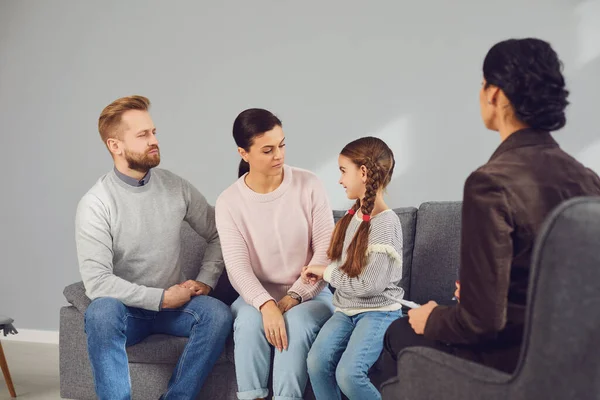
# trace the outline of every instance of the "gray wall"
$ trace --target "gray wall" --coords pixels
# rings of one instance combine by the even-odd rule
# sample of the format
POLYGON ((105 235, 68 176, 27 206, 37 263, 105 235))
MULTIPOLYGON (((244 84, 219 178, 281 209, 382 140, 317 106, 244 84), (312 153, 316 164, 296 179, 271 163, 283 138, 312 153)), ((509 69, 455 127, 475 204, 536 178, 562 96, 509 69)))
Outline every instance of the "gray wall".
POLYGON ((562 0, 448 1, 261 1, 217 2, 17 1, 0 0, 0 139, 2 179, 0 249, 0 313, 11 315, 22 329, 58 329, 58 308, 65 303, 61 291, 66 284, 79 280, 74 243, 74 213, 77 201, 112 164, 98 136, 96 125, 100 110, 115 98, 135 93, 148 96, 153 102, 152 114, 158 128, 163 158, 162 166, 187 178, 212 201, 235 179, 238 158, 231 134, 232 119, 246 107, 266 107, 281 116, 287 136, 287 163, 316 171, 326 183, 334 208, 347 207, 343 191, 337 185, 336 155, 346 142, 369 133, 389 142, 400 162, 387 199, 390 206, 417 205, 426 200, 460 200, 464 180, 470 171, 485 162, 500 141, 496 133, 486 131, 479 120, 478 97, 483 56, 494 42, 510 37, 537 36, 551 41, 565 62, 565 70, 572 93, 568 127, 556 135, 563 147, 599 172, 600 148, 596 119, 600 86, 600 3, 562 0))

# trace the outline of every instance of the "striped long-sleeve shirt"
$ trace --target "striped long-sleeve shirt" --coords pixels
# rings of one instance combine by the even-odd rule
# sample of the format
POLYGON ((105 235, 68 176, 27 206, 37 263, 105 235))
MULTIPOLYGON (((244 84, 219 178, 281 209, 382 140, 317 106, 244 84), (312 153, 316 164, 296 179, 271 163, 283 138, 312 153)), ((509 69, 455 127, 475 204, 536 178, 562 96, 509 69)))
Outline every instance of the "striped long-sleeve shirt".
POLYGON ((399 300, 403 299, 404 290, 397 285, 402 278, 402 245, 403 241, 401 224, 399 218, 393 211, 389 209, 378 214, 371 219, 367 255, 367 261, 361 273, 356 277, 352 278, 339 269, 346 259, 347 249, 361 221, 357 216, 352 219, 347 229, 343 247, 342 258, 331 263, 324 272, 324 280, 330 283, 336 289, 333 301, 337 311, 341 311, 348 315, 353 315, 367 311, 386 311, 397 310, 401 308, 399 300))
POLYGON ((243 176, 220 195, 216 203, 216 222, 226 267, 232 285, 247 303, 257 308, 269 300, 279 301, 289 290, 301 295, 303 301, 309 300, 321 291, 326 284, 312 285, 303 283, 300 274, 303 266, 312 264, 327 265, 328 261, 326 254, 333 228, 333 216, 325 189, 320 180, 311 172, 285 165, 283 182, 275 191, 265 194, 256 193, 247 186, 243 176))

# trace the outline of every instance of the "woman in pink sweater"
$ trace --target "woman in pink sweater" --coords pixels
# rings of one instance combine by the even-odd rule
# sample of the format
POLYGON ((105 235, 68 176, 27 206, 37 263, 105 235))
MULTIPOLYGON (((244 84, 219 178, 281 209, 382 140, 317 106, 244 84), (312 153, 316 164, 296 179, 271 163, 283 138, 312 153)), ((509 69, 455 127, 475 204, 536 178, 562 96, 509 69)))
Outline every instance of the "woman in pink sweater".
POLYGON ((234 320, 234 350, 239 399, 265 399, 269 394, 268 382, 272 349, 275 348, 273 375, 273 399, 302 400, 308 379, 306 360, 310 348, 320 329, 333 313, 332 295, 325 283, 313 286, 302 281, 300 275, 304 265, 326 265, 328 261, 326 253, 333 229, 333 217, 324 187, 314 173, 284 165, 285 141, 281 121, 269 111, 261 109, 249 109, 238 115, 233 126, 233 134, 240 156, 239 179, 219 196, 216 205, 216 221, 227 271, 232 285, 241 296, 231 305, 234 320))

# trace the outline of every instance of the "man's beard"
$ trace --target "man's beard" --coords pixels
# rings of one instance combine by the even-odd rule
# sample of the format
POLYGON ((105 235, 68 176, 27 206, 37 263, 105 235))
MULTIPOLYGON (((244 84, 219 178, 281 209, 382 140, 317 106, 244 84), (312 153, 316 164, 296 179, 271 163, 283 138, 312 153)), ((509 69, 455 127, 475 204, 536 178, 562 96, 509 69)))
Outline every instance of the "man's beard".
POLYGON ((149 170, 159 165, 160 161, 160 151, 158 146, 154 146, 144 153, 135 153, 125 150, 124 155, 130 169, 140 172, 145 173, 149 170), (153 150, 157 150, 159 152, 155 154, 149 154, 147 153, 153 150))

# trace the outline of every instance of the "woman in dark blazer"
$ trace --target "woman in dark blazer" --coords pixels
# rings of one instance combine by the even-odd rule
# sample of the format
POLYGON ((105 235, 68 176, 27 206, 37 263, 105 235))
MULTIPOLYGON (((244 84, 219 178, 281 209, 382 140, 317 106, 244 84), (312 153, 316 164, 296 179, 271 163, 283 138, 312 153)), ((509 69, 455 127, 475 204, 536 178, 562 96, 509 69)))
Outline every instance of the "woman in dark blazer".
POLYGON ((544 220, 554 208, 567 199, 579 196, 600 195, 600 178, 562 150, 550 134, 566 125, 565 109, 568 103, 561 62, 549 43, 541 40, 529 38, 507 40, 496 44, 489 50, 483 65, 483 80, 479 97, 482 118, 486 128, 499 133, 501 143, 487 163, 476 170, 466 179, 462 210, 461 257, 459 303, 453 306, 442 306, 432 301, 410 311, 407 318, 396 320, 386 332, 383 354, 371 378, 379 382, 396 375, 396 357, 402 349, 409 346, 430 346, 508 372, 513 371, 517 362, 522 340, 530 264, 534 242, 544 220))

